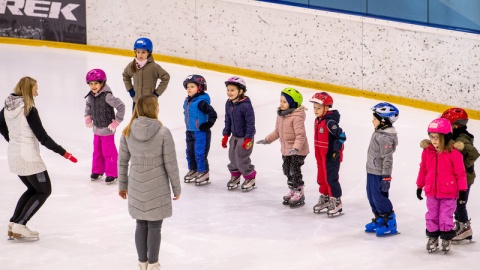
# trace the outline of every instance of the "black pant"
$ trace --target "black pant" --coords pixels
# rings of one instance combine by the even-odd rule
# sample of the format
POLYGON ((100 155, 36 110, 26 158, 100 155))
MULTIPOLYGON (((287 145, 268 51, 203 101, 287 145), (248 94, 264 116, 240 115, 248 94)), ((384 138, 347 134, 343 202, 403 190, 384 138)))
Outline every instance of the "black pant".
POLYGON ((154 221, 136 220, 135 242, 139 261, 142 262, 147 262, 151 264, 158 262, 159 253, 161 240, 161 229, 163 221, 164 220, 154 221))
POLYGON ((13 215, 9 221, 20 224, 25 225, 41 207, 50 195, 52 191, 50 179, 47 171, 46 171, 32 175, 26 176, 19 176, 20 180, 27 186, 27 189, 19 199, 13 215))
POLYGON ((302 186, 304 185, 303 176, 301 172, 301 167, 304 163, 306 156, 294 155, 290 156, 282 156, 283 162, 282 169, 283 167, 283 172, 287 177, 287 181, 289 188, 294 189, 292 188, 297 188, 298 186, 302 186))
POLYGON ((469 220, 467 211, 466 207, 468 200, 470 189, 471 185, 468 185, 466 192, 466 197, 465 204, 460 204, 459 202, 461 201, 457 200, 457 207, 454 216, 457 221, 464 223, 468 221, 469 220))

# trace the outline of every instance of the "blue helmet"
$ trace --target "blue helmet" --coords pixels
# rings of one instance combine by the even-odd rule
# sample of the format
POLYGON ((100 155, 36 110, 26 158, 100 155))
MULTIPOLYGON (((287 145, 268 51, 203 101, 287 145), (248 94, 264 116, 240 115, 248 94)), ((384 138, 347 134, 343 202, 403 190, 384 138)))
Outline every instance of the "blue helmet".
POLYGON ((146 51, 152 52, 153 48, 153 44, 150 39, 142 37, 142 38, 137 39, 134 44, 134 50, 141 49, 148 50, 146 51))
MULTIPOLYGON (((399 115, 399 110, 393 105, 387 102, 381 102, 383 103, 379 103, 371 108, 371 110, 375 113, 373 114, 379 117, 379 118, 387 120, 392 124, 398 119, 399 115)), ((381 121, 383 120, 378 119, 381 121)))

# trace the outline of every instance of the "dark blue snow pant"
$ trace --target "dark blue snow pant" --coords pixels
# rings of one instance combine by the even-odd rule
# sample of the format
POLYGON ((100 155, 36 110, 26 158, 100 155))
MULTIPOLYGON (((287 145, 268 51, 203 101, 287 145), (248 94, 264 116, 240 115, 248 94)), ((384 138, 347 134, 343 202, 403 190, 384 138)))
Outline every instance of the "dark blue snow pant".
POLYGON ((211 138, 211 132, 209 129, 207 132, 199 131, 186 131, 186 141, 187 145, 186 154, 188 165, 188 170, 194 170, 200 173, 204 172, 209 171, 209 166, 207 158, 210 146, 211 138))
POLYGON ((390 193, 382 191, 382 185, 383 177, 380 175, 376 175, 367 173, 367 182, 366 189, 369 202, 373 213, 380 214, 390 214, 393 210, 393 206, 391 202, 388 197, 390 193))
POLYGON ((469 220, 467 211, 466 206, 468 202, 469 194, 471 185, 468 185, 468 187, 466 191, 466 199, 465 204, 460 204, 458 199, 457 201, 457 207, 455 213, 455 220, 456 220, 463 223, 467 222, 469 220))

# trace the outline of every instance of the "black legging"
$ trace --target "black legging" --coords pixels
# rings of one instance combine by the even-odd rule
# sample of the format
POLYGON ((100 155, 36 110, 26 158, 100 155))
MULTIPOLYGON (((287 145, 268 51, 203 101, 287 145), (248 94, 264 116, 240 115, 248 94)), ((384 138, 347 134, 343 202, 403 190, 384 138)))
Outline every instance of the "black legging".
POLYGON ((154 221, 136 220, 136 225, 135 240, 138 256, 139 262, 147 262, 151 264, 158 262, 159 253, 161 240, 161 229, 163 220, 154 221))
POLYGON ((10 220, 12 222, 24 225, 28 222, 41 207, 50 195, 52 190, 51 187, 51 182, 47 171, 27 176, 19 176, 20 180, 27 186, 27 189, 18 200, 14 213, 10 220))

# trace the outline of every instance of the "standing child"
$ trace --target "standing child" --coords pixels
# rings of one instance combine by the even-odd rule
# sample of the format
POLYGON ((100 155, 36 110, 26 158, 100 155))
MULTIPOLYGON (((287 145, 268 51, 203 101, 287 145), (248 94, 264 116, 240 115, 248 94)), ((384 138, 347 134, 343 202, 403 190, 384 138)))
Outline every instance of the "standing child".
POLYGON ((327 209, 327 214, 330 217, 336 214, 340 215, 343 207, 341 199, 342 191, 339 181, 339 174, 340 164, 343 159, 344 140, 346 140, 346 136, 341 127, 339 127, 340 115, 337 110, 330 110, 333 105, 333 99, 327 92, 321 92, 313 95, 309 102, 314 103, 315 124, 314 143, 315 141, 315 155, 317 162, 317 182, 319 186, 320 197, 318 203, 313 207, 314 213, 320 213, 323 209, 327 209))
POLYGON ((170 76, 159 64, 155 63, 152 53, 153 49, 153 45, 150 39, 142 37, 136 40, 134 44, 135 59, 126 66, 123 73, 123 80, 126 88, 133 100, 133 109, 135 104, 140 96, 145 95, 153 94, 158 97, 163 94, 167 87, 170 79, 170 76), (157 82, 160 78, 160 83, 157 88, 157 82), (133 85, 132 82, 132 77, 133 79, 133 85))
POLYGON ((161 268, 158 262, 161 238, 161 227, 164 219, 172 216, 172 206, 171 193, 173 188, 174 200, 178 200, 181 193, 179 174, 174 141, 171 132, 158 119, 159 106, 157 98, 153 95, 145 95, 140 97, 129 124, 123 131, 120 144, 119 167, 119 195, 125 200, 128 195, 129 213, 136 221, 135 241, 138 257, 140 270, 157 270, 161 268))
POLYGON ((35 231, 31 231, 26 225, 29 221, 43 205, 52 192, 51 183, 46 167, 40 155, 39 142, 50 150, 75 163, 78 160, 59 145, 47 134, 42 125, 38 111, 35 106, 34 97, 38 97, 38 85, 35 79, 28 77, 23 77, 17 84, 12 94, 6 98, 4 108, 0 112, 0 132, 4 137, 8 143, 8 148, 7 153, 10 172, 17 174, 20 179, 27 189, 19 199, 13 214, 8 225, 8 237, 18 238, 22 237, 39 239, 39 233, 35 231))
POLYGON ((277 111, 278 114, 274 131, 265 137, 266 138, 255 143, 260 144, 269 144, 280 138, 283 166, 283 172, 287 177, 287 183, 290 190, 287 195, 283 197, 283 204, 292 207, 300 206, 305 204, 304 187, 303 174, 302 176, 301 167, 304 163, 304 161, 309 152, 309 148, 305 129, 306 109, 302 104, 303 98, 300 92, 293 88, 286 88, 282 90, 280 98, 280 105, 277 111))
POLYGON ((393 210, 393 206, 389 198, 389 194, 390 184, 393 166, 393 153, 395 152, 398 141, 397 133, 392 124, 399 118, 399 110, 393 105, 386 102, 378 104, 371 108, 373 112, 373 123, 375 130, 371 138, 368 150, 366 167, 367 175, 367 183, 366 188, 368 200, 375 217, 372 220, 372 222, 365 225, 365 232, 376 232, 377 237, 390 234, 397 234, 397 229, 396 216, 393 210))
POLYGON ((431 143, 427 148, 423 150, 417 181, 417 199, 423 200, 421 194, 424 187, 427 198, 426 229, 426 234, 429 238, 427 243, 426 248, 429 253, 438 249, 439 235, 442 240, 442 251, 447 252, 450 250, 451 240, 455 235, 453 217, 456 207, 458 198, 461 204, 465 204, 467 187, 466 174, 462 155, 458 150, 453 147, 452 132, 452 128, 450 123, 447 119, 439 118, 432 121, 428 127, 428 132, 431 143))
POLYGON ((253 150, 252 140, 254 139, 255 131, 255 117, 253 108, 249 97, 244 95, 247 90, 245 81, 239 77, 231 77, 225 83, 227 90, 228 99, 225 106, 225 127, 223 131, 222 147, 226 149, 229 136, 232 134, 232 137, 229 142, 229 156, 230 164, 227 165, 231 175, 231 180, 227 183, 228 190, 238 187, 240 180, 242 174, 245 180, 241 186, 242 190, 246 191, 254 188, 256 175, 255 166, 251 164, 250 156, 253 150))
POLYGON ((117 163, 118 153, 116 148, 114 135, 116 129, 123 119, 125 112, 125 105, 120 99, 115 97, 106 83, 107 78, 105 72, 100 69, 91 69, 86 76, 86 81, 90 88, 90 92, 85 96, 86 100, 85 115, 85 123, 88 128, 93 128, 94 136, 91 181, 99 179, 104 173, 106 174, 105 183, 110 184, 115 183, 118 175, 117 163), (118 111, 115 115, 114 107, 118 111))
POLYGON ((210 96, 205 92, 207 89, 207 83, 203 76, 193 74, 188 76, 184 81, 183 85, 187 92, 187 97, 184 102, 183 106, 184 110, 186 129, 186 141, 187 145, 186 152, 189 172, 185 175, 184 180, 187 183, 194 181, 196 185, 208 183, 209 179, 209 166, 207 158, 210 146, 211 138, 211 130, 217 118, 217 113, 210 104, 210 96))

